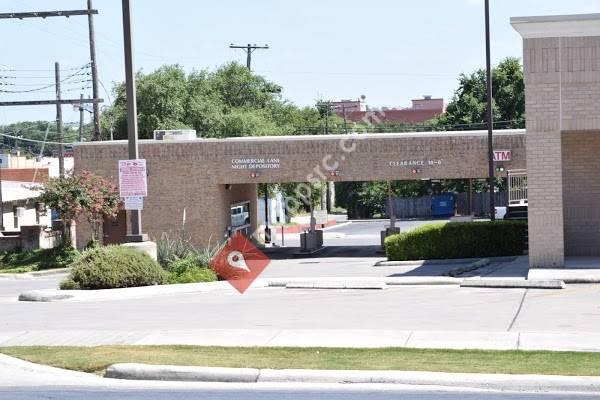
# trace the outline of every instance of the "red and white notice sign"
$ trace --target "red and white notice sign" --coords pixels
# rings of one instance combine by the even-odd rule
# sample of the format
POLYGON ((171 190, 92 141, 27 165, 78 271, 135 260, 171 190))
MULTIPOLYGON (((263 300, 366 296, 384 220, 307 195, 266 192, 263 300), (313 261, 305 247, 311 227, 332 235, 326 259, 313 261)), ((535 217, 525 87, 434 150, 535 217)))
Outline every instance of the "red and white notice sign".
POLYGON ((120 196, 123 198, 139 196, 147 196, 147 176, 146 159, 138 159, 136 160, 119 160, 119 182, 120 196))
POLYGON ((511 150, 494 150, 493 153, 493 158, 495 162, 511 161, 511 150))

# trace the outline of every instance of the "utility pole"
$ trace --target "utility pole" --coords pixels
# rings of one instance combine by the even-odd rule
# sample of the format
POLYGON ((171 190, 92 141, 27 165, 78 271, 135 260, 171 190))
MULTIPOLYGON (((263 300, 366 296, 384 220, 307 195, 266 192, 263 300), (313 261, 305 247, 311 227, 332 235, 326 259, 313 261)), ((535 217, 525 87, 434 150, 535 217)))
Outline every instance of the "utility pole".
POLYGON ((4 220, 3 216, 4 212, 4 207, 2 193, 2 173, 4 169, 4 167, 0 167, 0 236, 2 236, 2 232, 5 230, 4 225, 4 220))
POLYGON ((495 220, 495 175, 494 168, 493 145, 493 110, 492 106, 493 96, 492 78, 491 57, 490 26, 490 11, 489 0, 485 0, 485 18, 486 40, 486 65, 487 87, 487 117, 488 139, 488 156, 489 178, 490 211, 491 222, 495 220))
POLYGON ((247 55, 247 66, 248 70, 251 70, 252 57, 252 53, 257 50, 260 49, 269 49, 269 45, 267 43, 263 46, 258 46, 255 44, 248 44, 245 46, 234 45, 234 43, 230 44, 230 48, 235 49, 241 49, 245 51, 247 55))
POLYGON ((56 100, 56 114, 57 132, 59 140, 59 150, 58 154, 59 160, 59 176, 63 178, 65 173, 64 162, 64 148, 63 141, 64 143, 63 127, 62 112, 60 78, 60 66, 58 62, 55 62, 55 78, 56 100))
MULTIPOLYGON (((124 41, 126 84, 127 114, 128 146, 128 154, 130 160, 139 159, 138 144, 137 106, 136 104, 136 87, 133 55, 132 24, 130 0, 122 0, 123 25, 124 41)), ((131 210, 131 231, 130 240, 137 242, 145 241, 145 235, 142 234, 141 210, 131 210)))
MULTIPOLYGON (((93 98, 96 100, 99 96, 98 78, 95 43, 95 33, 94 26, 92 0, 87 0, 88 20, 90 55, 91 65, 93 98)), ((93 118, 94 132, 92 138, 93 141, 97 141, 101 140, 100 121, 100 108, 98 103, 93 103, 93 118)))
POLYGON ((348 134, 348 130, 347 119, 346 107, 345 104, 342 104, 343 113, 344 123, 344 128, 345 134, 348 134))
MULTIPOLYGON (((245 46, 239 46, 232 43, 229 47, 232 49, 241 49, 245 51, 247 55, 247 70, 251 71, 252 54, 255 50, 260 49, 269 49, 269 45, 260 46, 249 44, 245 46)), ((269 208, 268 183, 265 183, 264 186, 265 193, 264 197, 265 203, 265 244, 271 243, 271 231, 269 227, 269 208)))
POLYGON ((82 93, 80 96, 80 100, 82 100, 82 101, 79 106, 80 117, 79 130, 79 142, 83 142, 84 141, 84 137, 83 133, 84 129, 84 113, 85 109, 83 103, 84 96, 82 93))

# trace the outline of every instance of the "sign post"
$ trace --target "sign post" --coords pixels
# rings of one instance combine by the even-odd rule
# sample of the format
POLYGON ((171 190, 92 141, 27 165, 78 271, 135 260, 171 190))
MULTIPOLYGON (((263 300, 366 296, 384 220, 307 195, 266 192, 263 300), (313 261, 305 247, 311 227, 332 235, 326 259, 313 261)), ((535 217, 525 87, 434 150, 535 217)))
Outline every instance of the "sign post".
MULTIPOLYGON (((139 214, 143 207, 143 198, 147 196, 147 168, 145 159, 136 159, 132 160, 119 160, 119 183, 120 197, 124 199, 125 210, 131 210, 133 214, 139 214)), ((134 223, 130 237, 131 241, 144 241, 143 236, 140 231, 136 232, 134 223)), ((138 224, 141 222, 137 219, 138 224)))

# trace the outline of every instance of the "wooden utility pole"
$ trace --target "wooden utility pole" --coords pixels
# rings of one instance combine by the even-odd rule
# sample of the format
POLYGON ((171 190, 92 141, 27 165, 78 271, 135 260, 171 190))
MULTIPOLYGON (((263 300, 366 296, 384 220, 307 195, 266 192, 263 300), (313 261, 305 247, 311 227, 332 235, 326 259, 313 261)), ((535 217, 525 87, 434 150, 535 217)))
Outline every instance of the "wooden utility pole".
POLYGON ((79 142, 83 142, 84 140, 84 133, 83 135, 84 129, 84 112, 85 110, 83 102, 84 96, 82 93, 80 96, 80 100, 82 101, 79 105, 80 118, 79 129, 79 142))
POLYGON ((57 130, 59 145, 59 150, 58 154, 59 158, 59 176, 63 178, 65 173, 64 162, 64 143, 63 127, 62 112, 60 78, 60 66, 58 62, 55 62, 55 78, 56 100, 56 116, 57 130))
MULTIPOLYGON (((11 19, 42 18, 55 17, 88 16, 91 67, 92 77, 93 101, 87 101, 93 103, 94 123, 94 140, 100 140, 100 111, 98 103, 103 102, 99 97, 98 77, 96 57, 95 44, 95 36, 93 19, 93 15, 98 14, 98 10, 92 8, 92 0, 87 0, 87 9, 83 10, 38 11, 32 12, 6 13, 0 13, 0 19, 11 19)), ((33 102, 1 102, 0 106, 33 105, 33 102)), ((77 104, 77 99, 70 103, 49 103, 42 100, 34 105, 58 104, 77 104)))
POLYGON ((252 53, 258 49, 269 49, 269 45, 267 44, 263 46, 257 46, 256 44, 252 45, 253 44, 248 44, 245 46, 234 45, 233 42, 230 46, 230 48, 235 49, 241 49, 245 51, 247 55, 247 66, 248 70, 251 70, 252 57, 252 53))
POLYGON ((2 172, 4 168, 0 167, 0 236, 2 236, 2 231, 4 231, 4 220, 3 216, 4 212, 4 207, 2 193, 2 172))
MULTIPOLYGON (((93 9, 92 4, 92 0, 87 0, 88 18, 90 57, 91 62, 92 84, 92 88, 93 98, 96 99, 99 97, 98 77, 95 44, 95 38, 94 19, 92 11, 93 9)), ((97 141, 101 140, 100 119, 100 108, 98 103, 93 103, 93 120, 94 132, 92 138, 93 141, 97 141)))

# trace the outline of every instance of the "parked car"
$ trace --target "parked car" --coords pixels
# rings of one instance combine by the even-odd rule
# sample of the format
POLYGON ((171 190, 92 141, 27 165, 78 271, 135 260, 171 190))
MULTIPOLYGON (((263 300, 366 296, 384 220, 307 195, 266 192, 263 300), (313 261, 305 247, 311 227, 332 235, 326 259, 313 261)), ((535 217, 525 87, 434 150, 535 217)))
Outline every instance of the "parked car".
POLYGON ((243 205, 239 205, 231 207, 231 227, 238 227, 250 224, 249 211, 249 205, 245 204, 243 205))

